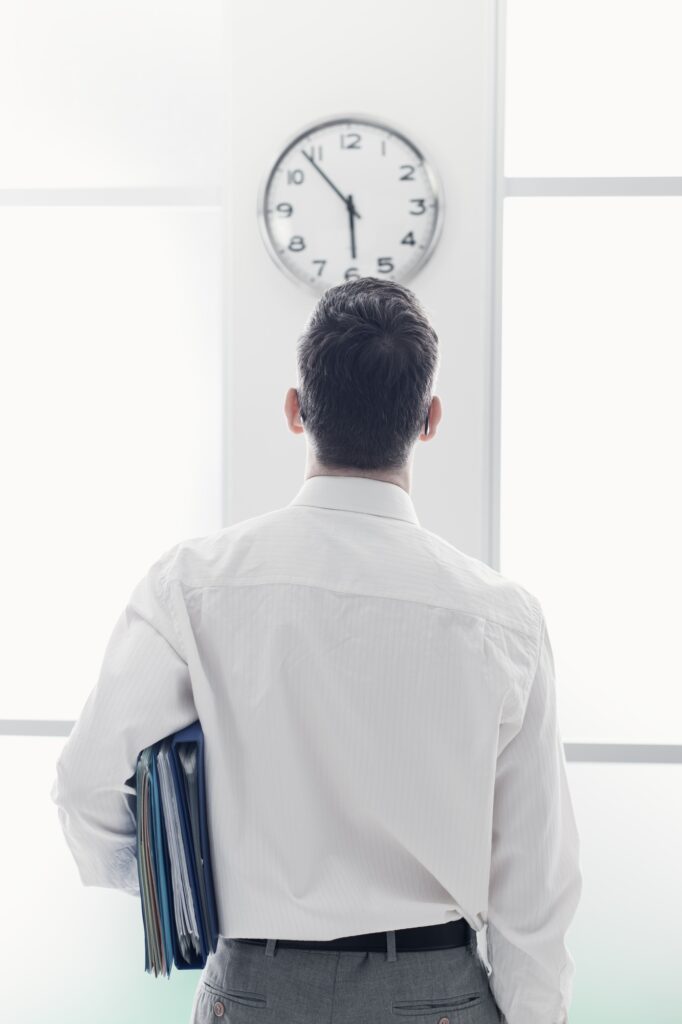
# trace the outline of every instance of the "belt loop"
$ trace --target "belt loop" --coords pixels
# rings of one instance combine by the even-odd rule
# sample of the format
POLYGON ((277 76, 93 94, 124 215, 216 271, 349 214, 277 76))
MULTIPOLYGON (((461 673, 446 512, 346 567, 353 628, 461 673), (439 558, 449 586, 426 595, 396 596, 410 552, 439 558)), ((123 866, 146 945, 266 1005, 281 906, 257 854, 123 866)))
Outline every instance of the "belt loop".
POLYGON ((265 951, 265 955, 270 957, 274 956, 275 947, 277 940, 275 939, 268 939, 266 943, 265 951))
POLYGON ((395 930, 390 930, 386 932, 387 938, 387 961, 397 961, 395 930))

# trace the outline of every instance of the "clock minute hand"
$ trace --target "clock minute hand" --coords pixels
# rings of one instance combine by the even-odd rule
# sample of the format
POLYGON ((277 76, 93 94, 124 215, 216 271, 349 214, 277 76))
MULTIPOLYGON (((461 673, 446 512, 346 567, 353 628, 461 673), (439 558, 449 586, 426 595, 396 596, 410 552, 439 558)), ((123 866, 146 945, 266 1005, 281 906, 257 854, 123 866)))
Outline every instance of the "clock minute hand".
MULTIPOLYGON (((340 197, 348 208, 348 199, 337 187, 326 174, 314 161, 305 150, 300 150, 318 172, 327 182, 340 197)), ((355 211, 353 216, 360 218, 360 214, 355 211)))

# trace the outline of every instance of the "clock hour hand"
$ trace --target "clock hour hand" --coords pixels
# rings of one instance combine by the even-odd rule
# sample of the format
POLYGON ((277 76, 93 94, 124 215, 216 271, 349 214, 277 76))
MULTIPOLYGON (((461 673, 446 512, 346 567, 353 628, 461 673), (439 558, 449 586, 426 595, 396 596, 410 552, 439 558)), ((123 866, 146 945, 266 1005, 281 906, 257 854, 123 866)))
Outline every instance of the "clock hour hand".
MULTIPOLYGON (((348 208, 348 199, 337 187, 326 174, 314 161, 305 150, 300 150, 318 172, 327 182, 340 197, 348 208)), ((354 216, 360 218, 360 214, 355 211, 354 216)))
POLYGON ((359 216, 355 208, 352 195, 348 195, 347 206, 349 215, 352 259, 355 260, 357 256, 356 249, 355 230, 354 225, 355 217, 359 216))

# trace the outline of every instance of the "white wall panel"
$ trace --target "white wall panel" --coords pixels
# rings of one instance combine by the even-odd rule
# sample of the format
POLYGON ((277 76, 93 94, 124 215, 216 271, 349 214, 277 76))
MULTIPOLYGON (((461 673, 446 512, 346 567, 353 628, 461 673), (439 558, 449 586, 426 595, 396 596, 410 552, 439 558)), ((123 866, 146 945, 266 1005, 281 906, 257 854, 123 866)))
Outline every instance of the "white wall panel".
POLYGON ((487 362, 491 309, 490 289, 493 197, 494 3, 490 0, 478 2, 427 0, 418 7, 403 0, 383 0, 370 4, 352 0, 342 6, 317 0, 298 0, 294 5, 257 2, 229 5, 227 81, 230 131, 225 229, 229 250, 225 291, 229 356, 226 366, 228 458, 225 501, 226 520, 233 522, 288 502, 303 481, 305 440, 288 432, 282 407, 287 387, 296 385, 295 344, 316 298, 285 278, 270 258, 261 240, 256 218, 258 187, 283 142, 298 128, 315 119, 346 112, 363 112, 392 121, 426 149, 443 178, 446 209, 441 244, 427 266, 410 284, 425 305, 442 343, 442 363, 436 390, 443 402, 443 420, 433 443, 417 444, 412 496, 423 524, 474 555, 485 556, 488 523, 487 465, 487 362))
POLYGON ((221 422, 221 218, 217 211, 173 209, 5 207, 0 208, 0 276, 4 293, 0 309, 0 429, 5 497, 0 512, 5 548, 0 612, 7 628, 3 642, 5 684, 0 689, 0 716, 11 718, 75 718, 98 675, 105 644, 136 581, 166 548, 182 538, 219 528, 222 469, 221 422))
POLYGON ((218 0, 32 0, 3 0, 0 10, 0 132, 1 143, 0 188, 192 186, 214 185, 220 176, 220 134, 222 126, 222 3, 218 0))

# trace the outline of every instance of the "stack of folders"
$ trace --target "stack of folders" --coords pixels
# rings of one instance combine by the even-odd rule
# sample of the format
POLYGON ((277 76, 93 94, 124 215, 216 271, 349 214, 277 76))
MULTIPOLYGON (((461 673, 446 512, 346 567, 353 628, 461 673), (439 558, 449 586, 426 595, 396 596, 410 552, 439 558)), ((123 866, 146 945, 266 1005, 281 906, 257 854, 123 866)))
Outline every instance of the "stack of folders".
POLYGON ((218 934, 217 916, 210 857, 204 762, 204 739, 201 723, 197 721, 139 752, 136 770, 137 865, 145 940, 145 972, 170 977, 173 962, 178 969, 202 969, 209 955, 216 949, 218 934))

